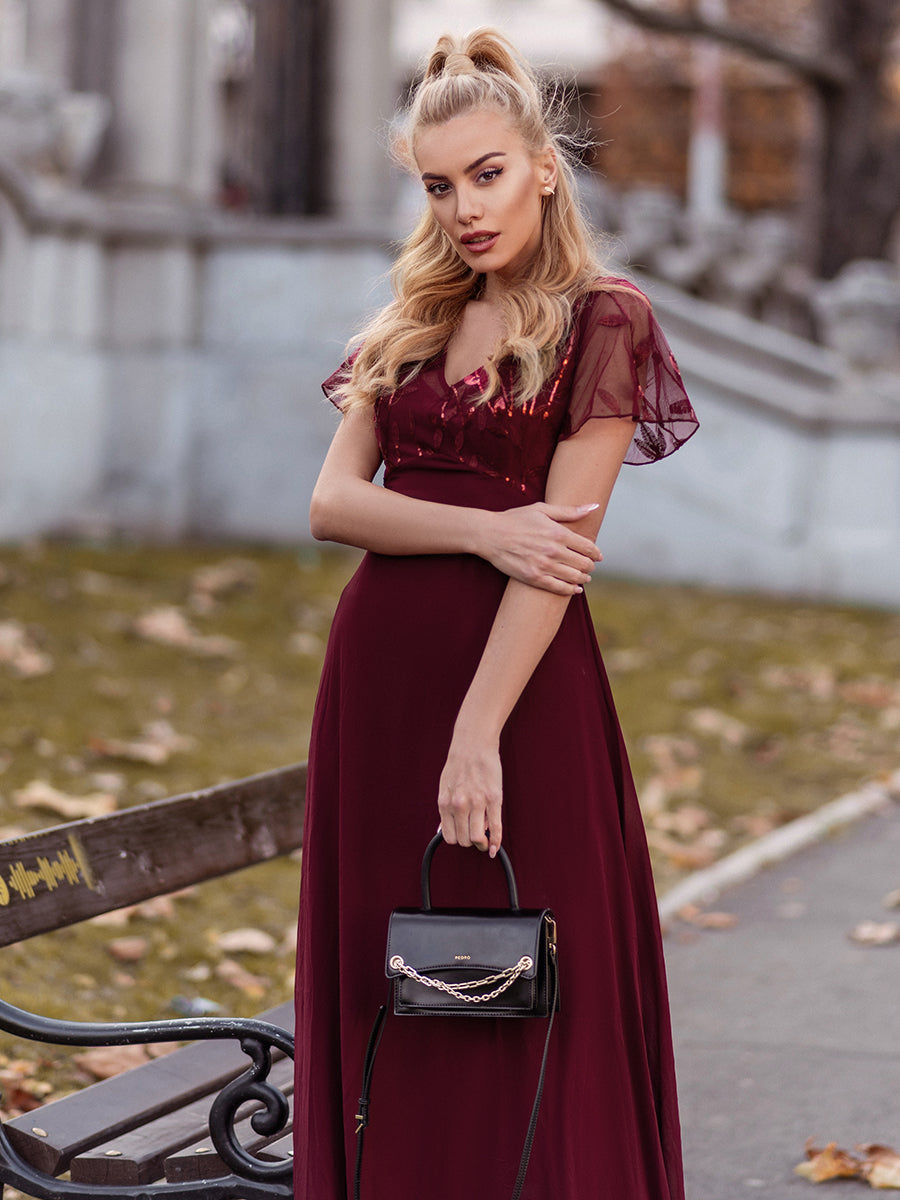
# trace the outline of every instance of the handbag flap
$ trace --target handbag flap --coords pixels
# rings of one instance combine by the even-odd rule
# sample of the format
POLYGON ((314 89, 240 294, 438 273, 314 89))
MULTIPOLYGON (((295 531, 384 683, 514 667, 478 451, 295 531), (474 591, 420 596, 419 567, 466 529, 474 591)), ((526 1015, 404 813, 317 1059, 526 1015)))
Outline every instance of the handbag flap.
POLYGON ((449 968, 480 969, 499 971, 515 966, 523 956, 531 959, 531 966, 521 973, 523 978, 535 978, 547 919, 553 919, 549 910, 469 909, 433 909, 427 910, 399 909, 390 914, 385 973, 390 980, 403 973, 391 966, 391 959, 399 955, 407 965, 422 973, 449 968))

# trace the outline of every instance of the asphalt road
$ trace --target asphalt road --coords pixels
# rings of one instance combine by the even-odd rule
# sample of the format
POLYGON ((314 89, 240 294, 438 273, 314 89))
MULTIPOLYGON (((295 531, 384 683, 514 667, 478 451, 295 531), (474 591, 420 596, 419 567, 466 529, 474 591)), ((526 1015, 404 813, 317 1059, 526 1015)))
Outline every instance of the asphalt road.
POLYGON ((894 803, 724 893, 711 907, 734 914, 738 923, 726 930, 703 930, 677 920, 670 925, 665 942, 676 1043, 688 1200, 740 1200, 760 1195, 772 1200, 851 1200, 876 1194, 866 1183, 853 1180, 814 1185, 792 1173, 810 1137, 851 1149, 860 1142, 885 1142, 900 1151, 900 940, 884 946, 859 945, 848 936, 861 921, 900 922, 900 910, 886 910, 883 897, 900 887, 900 804, 894 803))

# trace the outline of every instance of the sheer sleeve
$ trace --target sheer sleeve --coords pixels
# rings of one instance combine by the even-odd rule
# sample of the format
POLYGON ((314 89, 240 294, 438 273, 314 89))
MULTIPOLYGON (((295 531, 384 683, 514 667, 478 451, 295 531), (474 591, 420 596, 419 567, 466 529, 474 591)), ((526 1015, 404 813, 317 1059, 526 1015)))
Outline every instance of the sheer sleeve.
POLYGON ((631 416, 637 427, 625 461, 634 464, 653 462, 674 452, 696 432, 698 421, 685 390, 675 359, 645 297, 629 283, 621 290, 591 292, 577 316, 578 331, 573 348, 576 360, 568 411, 559 438, 565 438, 577 432, 591 418, 631 416))
POLYGON ((339 391, 349 380, 353 364, 357 354, 357 350, 344 360, 341 364, 321 385, 325 397, 341 411, 344 400, 339 391))

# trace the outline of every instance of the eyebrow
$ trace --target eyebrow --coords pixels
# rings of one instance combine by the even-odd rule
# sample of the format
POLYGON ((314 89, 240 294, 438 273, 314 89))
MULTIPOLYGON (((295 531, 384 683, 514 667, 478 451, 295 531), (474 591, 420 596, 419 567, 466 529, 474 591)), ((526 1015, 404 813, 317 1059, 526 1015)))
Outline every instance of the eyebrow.
MULTIPOLYGON (((506 157, 505 152, 499 151, 494 151, 483 155, 465 168, 465 173, 471 173, 489 159, 495 157, 506 157)), ((429 173, 423 173, 421 177, 423 180, 430 179, 443 179, 445 176, 429 173)))

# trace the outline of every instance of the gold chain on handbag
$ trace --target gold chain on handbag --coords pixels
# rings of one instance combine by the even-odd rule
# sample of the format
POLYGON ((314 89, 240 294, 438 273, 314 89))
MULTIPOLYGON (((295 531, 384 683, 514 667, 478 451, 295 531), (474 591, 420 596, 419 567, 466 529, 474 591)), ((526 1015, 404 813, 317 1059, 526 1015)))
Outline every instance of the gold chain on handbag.
POLYGON ((507 968, 499 973, 468 982, 463 982, 452 985, 442 980, 421 974, 406 964, 401 955, 395 955, 390 960, 390 966, 421 985, 441 991, 467 1003, 477 1004, 494 1000, 510 988, 523 972, 529 970, 533 964, 533 960, 528 956, 522 956, 515 966, 507 968), (501 985, 489 993, 479 994, 467 994, 466 989, 482 988, 502 980, 501 985))

